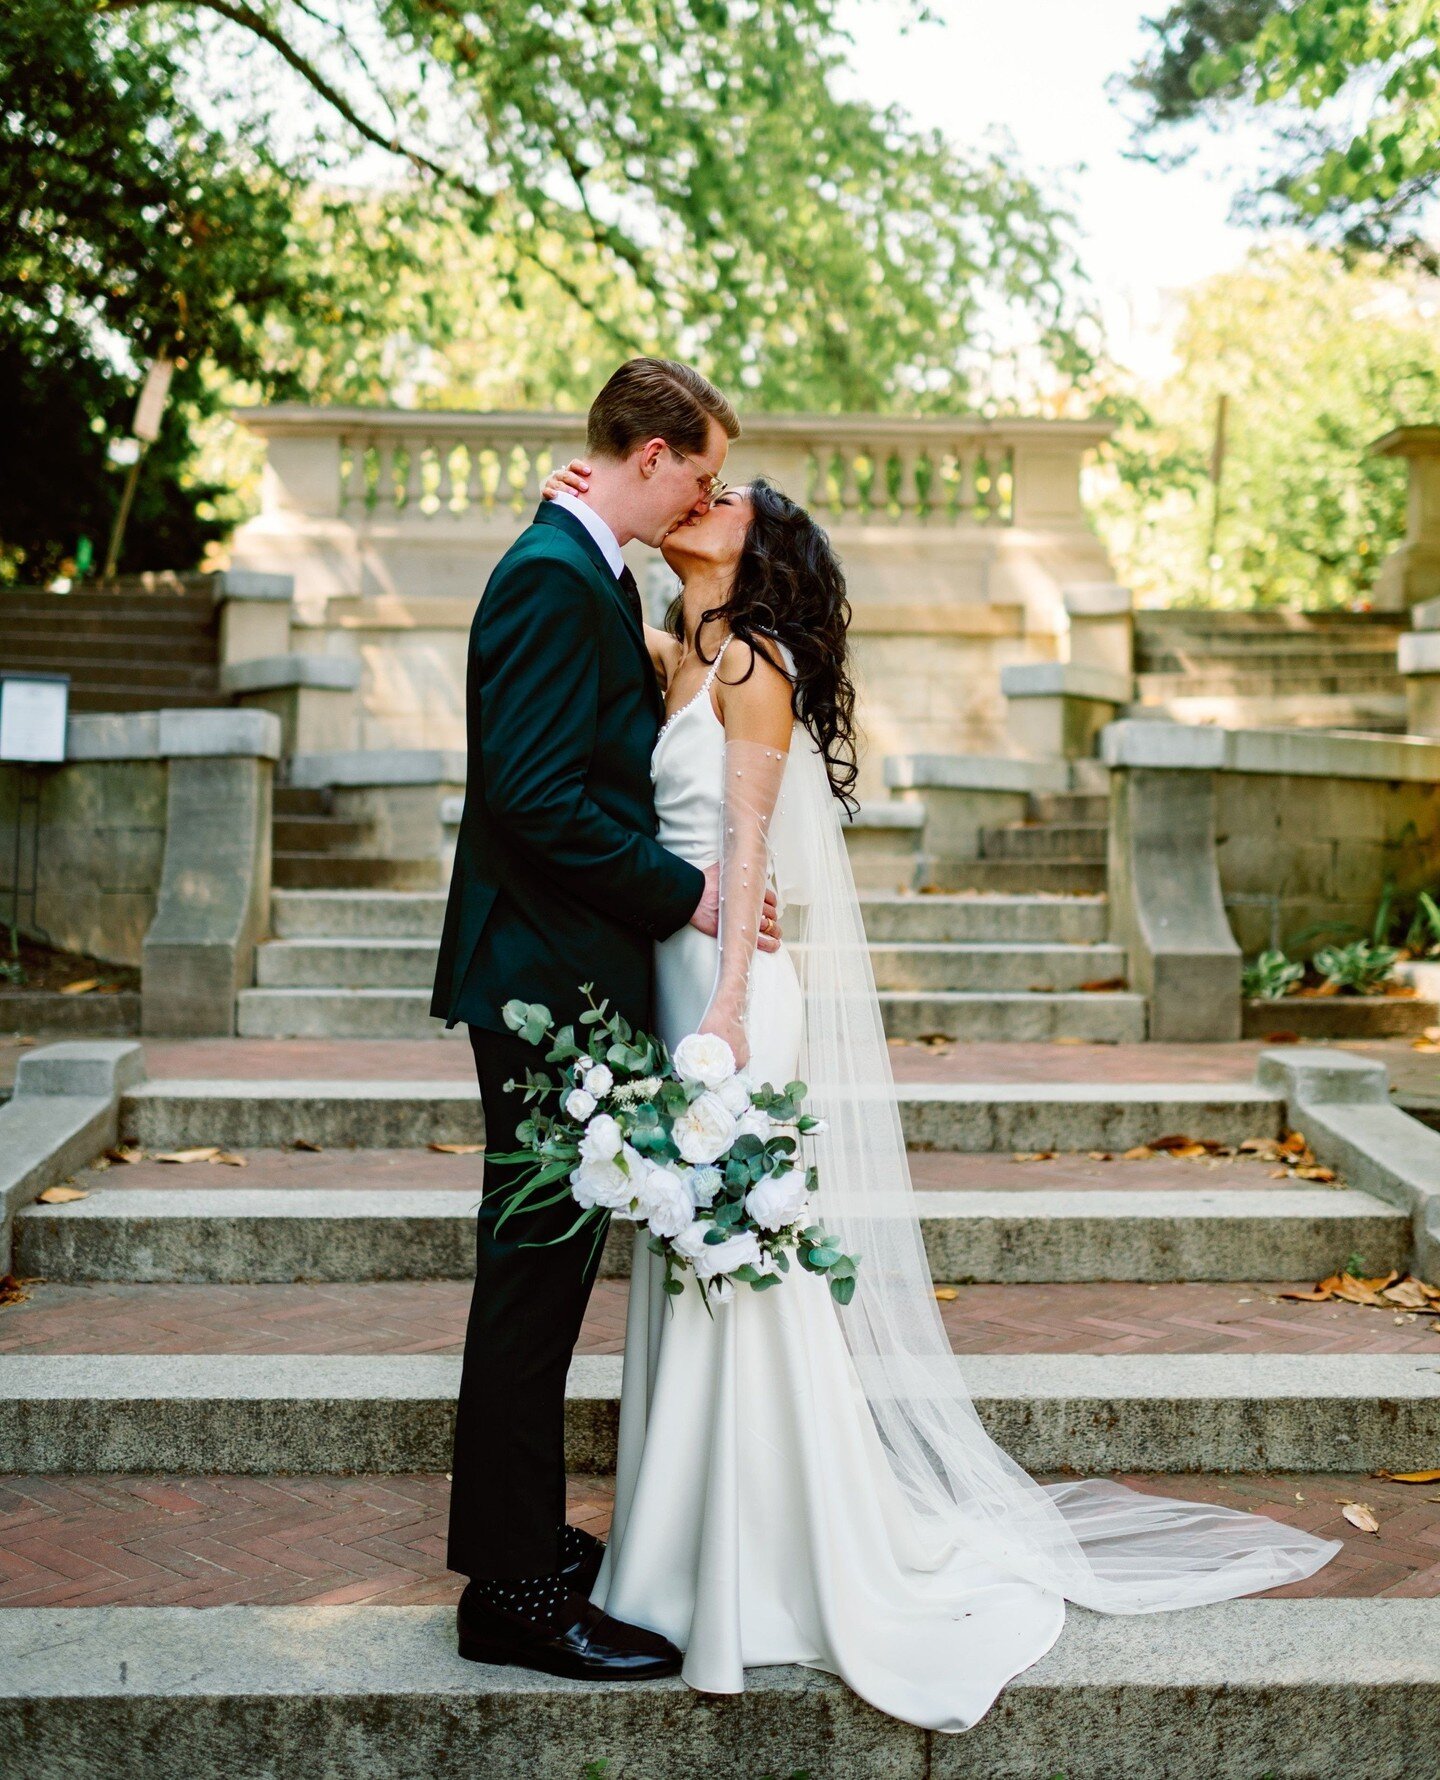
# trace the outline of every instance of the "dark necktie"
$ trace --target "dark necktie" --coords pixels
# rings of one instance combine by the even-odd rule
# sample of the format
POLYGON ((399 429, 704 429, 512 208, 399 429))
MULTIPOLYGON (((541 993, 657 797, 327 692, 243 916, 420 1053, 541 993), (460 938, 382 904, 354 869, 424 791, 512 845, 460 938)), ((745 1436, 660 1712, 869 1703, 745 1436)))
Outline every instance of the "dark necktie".
POLYGON ((619 585, 626 598, 629 607, 637 625, 643 627, 643 611, 637 583, 629 565, 624 565, 619 578, 619 585))

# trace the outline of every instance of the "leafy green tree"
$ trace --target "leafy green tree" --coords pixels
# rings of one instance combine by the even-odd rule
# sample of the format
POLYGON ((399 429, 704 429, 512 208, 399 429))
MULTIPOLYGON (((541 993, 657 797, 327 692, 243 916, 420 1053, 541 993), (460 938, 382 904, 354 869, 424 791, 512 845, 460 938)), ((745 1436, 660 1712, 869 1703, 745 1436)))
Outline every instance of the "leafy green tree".
POLYGON ((1111 483, 1100 504, 1103 530, 1122 573, 1148 603, 1318 607, 1353 604, 1366 599, 1385 555, 1404 533, 1404 466, 1367 455, 1366 446, 1394 425, 1432 417, 1440 403, 1440 338, 1432 293, 1423 275, 1371 261, 1349 269, 1327 249, 1288 246, 1255 250, 1241 267, 1208 279, 1185 291, 1175 333, 1176 369, 1159 387, 1126 392, 1111 483), (1228 397, 1227 441, 1217 516, 1208 472, 1217 401, 1228 397))
MULTIPOLYGON (((1067 376, 1091 363, 1069 223, 997 142, 967 155, 891 111, 838 95, 846 45, 835 0, 493 0, 483 8, 463 0, 8 0, 1 19, 0 339, 43 351, 32 413, 72 407, 48 448, 68 469, 52 506, 32 484, 0 506, 0 560, 39 575, 80 529, 103 534, 117 479, 102 463, 105 438, 122 424, 145 362, 160 349, 182 360, 170 430, 146 468, 151 497, 188 514, 191 548, 220 524, 214 491, 187 489, 188 444, 222 395, 465 402, 498 387, 525 401, 578 401, 597 370, 632 350, 681 351, 757 404, 820 408, 959 407, 987 400, 983 368, 1000 341, 1023 336, 1067 376)), ((141 505, 128 557, 153 563, 162 542, 141 505)))
POLYGON ((1359 254, 1376 253, 1435 272, 1440 264, 1425 212, 1440 178, 1440 0, 1177 0, 1147 24, 1155 40, 1126 79, 1143 104, 1138 133, 1158 158, 1178 158, 1164 144, 1193 138, 1195 124, 1221 129, 1254 112, 1272 129, 1273 156, 1263 178, 1238 200, 1242 216, 1299 227, 1318 239, 1359 254))

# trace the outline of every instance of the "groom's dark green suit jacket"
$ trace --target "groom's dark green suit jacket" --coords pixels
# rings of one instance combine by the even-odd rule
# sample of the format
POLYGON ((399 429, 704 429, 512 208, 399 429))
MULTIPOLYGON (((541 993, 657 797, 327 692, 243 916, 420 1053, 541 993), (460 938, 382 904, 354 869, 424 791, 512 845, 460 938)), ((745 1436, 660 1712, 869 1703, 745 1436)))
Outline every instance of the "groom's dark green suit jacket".
POLYGON ((575 516, 547 503, 491 573, 471 627, 467 674, 467 785, 432 999, 431 1015, 495 1031, 506 1031, 500 1009, 511 997, 546 1004, 560 1021, 574 1019, 585 1004, 579 986, 589 982, 634 1024, 651 1024, 652 944, 686 924, 703 894, 702 872, 659 846, 650 764, 664 709, 639 621, 598 546, 575 516))

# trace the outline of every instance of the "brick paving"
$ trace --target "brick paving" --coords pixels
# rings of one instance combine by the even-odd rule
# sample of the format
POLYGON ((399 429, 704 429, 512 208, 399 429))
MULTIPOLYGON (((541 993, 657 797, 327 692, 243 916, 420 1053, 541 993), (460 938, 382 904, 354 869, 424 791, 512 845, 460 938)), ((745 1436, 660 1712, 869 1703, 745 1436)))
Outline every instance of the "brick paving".
MULTIPOLYGON (((1128 1044, 956 1041, 935 1052, 909 1043, 890 1047, 895 1073, 901 1080, 991 1082, 1249 1082, 1264 1041, 1204 1044, 1132 1043, 1128 1044)), ((143 1040, 147 1070, 151 1078, 342 1080, 474 1080, 469 1043, 422 1040, 193 1039, 163 1040, 143 1040)), ((1393 1082, 1403 1090, 1440 1095, 1440 1056, 1416 1051, 1407 1039, 1334 1042, 1334 1047, 1387 1062, 1393 1082)), ((23 1043, 0 1035, 0 1087, 9 1086, 23 1043)))
MULTIPOLYGON (((226 1285, 31 1284, 29 1301, 0 1308, 0 1353, 193 1353, 314 1354, 447 1353, 460 1351, 470 1291, 467 1281, 346 1284, 226 1285)), ((1293 1303, 1275 1297, 1285 1282, 1257 1283, 962 1285, 940 1307, 955 1352, 961 1354, 1278 1353, 1440 1353, 1440 1319, 1343 1303, 1293 1303)), ((627 1282, 602 1279, 596 1285, 576 1352, 590 1354, 623 1352, 627 1282)))
MULTIPOLYGON (((462 1582, 443 1568, 449 1481, 439 1474, 368 1477, 182 1477, 166 1476, 17 1476, 0 1479, 0 1607, 442 1604, 455 1600, 462 1582)), ((1435 1486, 1406 1486, 1362 1475, 1197 1476, 1124 1474, 1118 1479, 1139 1489, 1261 1512, 1344 1542, 1344 1550, 1314 1578, 1268 1592, 1275 1596, 1435 1598, 1440 1595, 1440 1495, 1435 1486), (1342 1518, 1346 1500, 1368 1504, 1380 1524, 1379 1534, 1361 1533, 1342 1518)), ((567 1512, 572 1522, 602 1536, 609 1530, 613 1485, 610 1478, 572 1477, 567 1512)))

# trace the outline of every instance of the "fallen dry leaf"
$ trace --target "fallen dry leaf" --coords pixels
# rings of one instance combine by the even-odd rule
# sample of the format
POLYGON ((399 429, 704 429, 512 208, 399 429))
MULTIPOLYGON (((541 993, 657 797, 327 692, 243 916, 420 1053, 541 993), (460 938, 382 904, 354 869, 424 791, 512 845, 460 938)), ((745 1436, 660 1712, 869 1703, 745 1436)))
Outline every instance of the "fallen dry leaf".
POLYGON ((1380 1530, 1378 1521, 1369 1505, 1356 1502, 1346 1502, 1342 1507, 1342 1514, 1347 1521, 1362 1531, 1378 1535, 1380 1530))
POLYGON ((297 1150, 314 1153, 321 1153, 324 1147, 305 1138, 296 1138, 293 1143, 293 1148, 297 1150))
POLYGON ((239 1167, 248 1167, 247 1159, 242 1155, 221 1150, 208 1157, 209 1163, 239 1167))
POLYGON ((1277 1139, 1262 1137, 1244 1139, 1239 1146, 1239 1151, 1244 1154, 1253 1154, 1266 1159, 1275 1159, 1282 1153, 1277 1139))
POLYGON ((1440 1043, 1423 1038, 1416 1038, 1411 1041, 1411 1048, 1418 1052, 1426 1054, 1435 1054, 1440 1053, 1440 1043))
POLYGON ((1052 1150, 1014 1153, 1012 1160, 1017 1163, 1031 1163, 1054 1159, 1057 1153, 1052 1150))
POLYGON ((119 1145, 107 1150, 104 1155, 111 1163, 137 1164, 143 1160, 143 1151, 139 1146, 119 1145))
POLYGON ((1295 1178, 1311 1181, 1324 1182, 1334 1182, 1336 1178, 1335 1171, 1319 1165, 1311 1167, 1299 1167, 1294 1170, 1295 1178))
POLYGON ((1422 1484, 1440 1481, 1440 1467, 1403 1473, 1381 1470, 1372 1473, 1375 1477, 1407 1484, 1422 1484))
POLYGON ((1410 1277, 1405 1277, 1390 1287, 1382 1289, 1382 1295, 1386 1301, 1400 1308, 1418 1310, 1429 1310, 1431 1301, 1422 1283, 1410 1277))
POLYGON ((1152 1158, 1156 1154, 1155 1150, 1147 1145, 1140 1145, 1123 1152, 1120 1159, 1124 1161, 1134 1161, 1152 1158))
POLYGON ((1280 1298, 1294 1301, 1313 1302, 1327 1302, 1332 1295, 1326 1286, 1317 1286, 1312 1288, 1283 1291, 1278 1294, 1280 1298))
POLYGON ((485 1146, 481 1144, 468 1144, 432 1142, 426 1146, 432 1151, 446 1154, 469 1155, 483 1152, 485 1146))
POLYGON ((40 1203, 49 1204, 63 1204, 85 1199, 89 1195, 86 1190, 64 1185, 57 1185, 46 1189, 37 1196, 40 1203))
POLYGON ((954 1301, 958 1296, 958 1290, 953 1287, 936 1287, 933 1294, 937 1300, 945 1302, 954 1301))
POLYGON ((1125 977, 1112 977, 1082 982, 1079 986, 1080 992, 1095 993, 1103 993, 1123 991, 1129 986, 1125 977))
POLYGON ((87 993, 98 987, 100 979, 96 978, 76 980, 68 984, 62 985, 59 992, 66 995, 75 995, 87 993))
POLYGON ((35 1281, 28 1278, 22 1279, 10 1273, 0 1277, 0 1306, 4 1306, 27 1301, 30 1295, 24 1288, 35 1281))
POLYGON ((204 1146, 169 1152, 156 1153, 152 1159, 157 1162, 175 1164, 186 1164, 209 1160, 219 1154, 219 1146, 204 1146))
POLYGON ((1263 1042, 1274 1045, 1281 1045, 1298 1044, 1302 1042, 1301 1035, 1293 1030, 1286 1029, 1263 1034, 1263 1042))
POLYGON ((1113 1160, 1113 1153, 1108 1151, 1096 1151, 1087 1152, 1088 1159, 1106 1162, 1113 1160))
POLYGON ((1300 1131, 1290 1131, 1278 1145, 1283 1152, 1291 1154, 1300 1154, 1308 1150, 1308 1142, 1300 1131))

